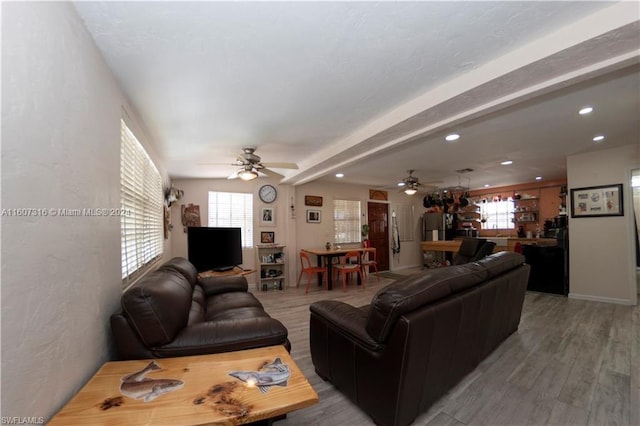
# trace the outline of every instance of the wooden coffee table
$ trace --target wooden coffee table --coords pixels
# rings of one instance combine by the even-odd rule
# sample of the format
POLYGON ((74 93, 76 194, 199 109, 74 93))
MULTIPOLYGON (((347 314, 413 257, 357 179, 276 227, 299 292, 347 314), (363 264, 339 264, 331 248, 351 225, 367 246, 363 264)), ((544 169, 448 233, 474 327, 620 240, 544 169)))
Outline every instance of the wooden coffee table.
POLYGON ((53 425, 135 425, 139 424, 156 425, 246 424, 281 417, 292 411, 310 406, 318 402, 318 396, 289 354, 282 345, 241 351, 201 356, 155 359, 156 364, 161 368, 143 374, 139 379, 162 379, 171 384, 168 379, 184 382, 181 387, 164 393, 159 389, 155 398, 146 402, 123 395, 120 390, 122 378, 146 368, 152 360, 106 362, 94 376, 48 424, 53 425), (232 371, 258 371, 266 364, 273 362, 276 358, 280 358, 283 364, 288 366, 290 373, 286 386, 270 386, 265 394, 257 387, 248 385, 243 381, 227 374, 232 371))

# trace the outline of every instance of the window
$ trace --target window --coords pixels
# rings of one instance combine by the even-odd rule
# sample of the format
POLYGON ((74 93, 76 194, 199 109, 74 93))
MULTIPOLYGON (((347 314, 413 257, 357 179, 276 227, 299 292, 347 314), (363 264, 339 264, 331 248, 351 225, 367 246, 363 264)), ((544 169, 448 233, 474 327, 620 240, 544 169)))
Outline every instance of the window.
POLYGON ((208 227, 240 227, 242 236, 242 247, 248 248, 253 246, 253 195, 245 193, 236 193, 209 191, 208 202, 208 227))
POLYGON ((127 286, 131 282, 146 271, 156 259, 160 258, 163 252, 163 203, 162 182, 159 172, 138 140, 122 119, 121 122, 121 208, 126 214, 121 215, 121 258, 123 286, 127 286))
POLYGON ((480 204, 481 208, 481 218, 487 220, 482 226, 483 229, 514 229, 515 225, 513 221, 514 215, 514 201, 505 200, 504 201, 484 202, 480 204))
POLYGON ((361 210, 360 201, 344 200, 335 199, 334 202, 334 243, 355 243, 361 241, 361 210))

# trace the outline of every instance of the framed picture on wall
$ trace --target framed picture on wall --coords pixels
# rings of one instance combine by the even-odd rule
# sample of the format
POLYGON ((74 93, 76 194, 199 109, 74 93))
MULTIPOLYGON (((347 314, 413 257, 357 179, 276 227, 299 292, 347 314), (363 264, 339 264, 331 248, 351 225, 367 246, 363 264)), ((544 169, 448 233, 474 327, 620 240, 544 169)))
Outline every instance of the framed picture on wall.
POLYGON ((319 210, 307 210, 306 221, 309 223, 320 223, 321 221, 321 211, 319 210))
POLYGON ((570 195, 571 205, 571 218, 592 217, 615 216, 624 216, 623 205, 622 184, 615 184, 613 185, 597 186, 571 189, 570 195))
POLYGON ((275 226, 275 208, 273 207, 264 207, 261 209, 260 218, 260 224, 263 226, 275 226))
POLYGON ((319 207, 323 205, 323 199, 321 196, 317 196, 305 195, 305 205, 319 207))
POLYGON ((271 244, 275 242, 275 233, 273 232, 263 232, 265 231, 261 232, 261 243, 264 244, 271 244))

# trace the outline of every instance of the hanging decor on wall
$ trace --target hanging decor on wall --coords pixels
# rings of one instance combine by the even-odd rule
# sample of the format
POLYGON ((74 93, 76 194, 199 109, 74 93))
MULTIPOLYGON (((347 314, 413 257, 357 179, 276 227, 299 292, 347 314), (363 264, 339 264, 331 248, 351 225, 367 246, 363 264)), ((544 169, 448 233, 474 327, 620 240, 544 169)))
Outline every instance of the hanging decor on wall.
POLYGON ((622 184, 615 184, 609 185, 579 188, 575 188, 571 189, 571 218, 592 217, 615 216, 624 216, 623 205, 622 184))
POLYGON ((171 207, 173 203, 180 199, 181 199, 184 194, 184 191, 176 188, 171 184, 170 188, 166 188, 164 189, 164 193, 165 201, 168 207, 171 207))
POLYGON ((306 195, 305 198, 305 205, 308 206, 312 206, 319 207, 323 205, 323 198, 320 196, 316 196, 306 195))
POLYGON ((200 227, 201 225, 199 205, 190 204, 186 205, 182 204, 181 207, 181 213, 183 229, 186 234, 188 227, 200 227))

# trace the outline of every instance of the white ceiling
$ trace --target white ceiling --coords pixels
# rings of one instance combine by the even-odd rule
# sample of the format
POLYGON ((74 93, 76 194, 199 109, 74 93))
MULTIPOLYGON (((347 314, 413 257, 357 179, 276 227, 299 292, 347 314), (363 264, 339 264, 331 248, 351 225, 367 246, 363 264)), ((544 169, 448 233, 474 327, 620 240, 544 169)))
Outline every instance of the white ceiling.
POLYGON ((334 172, 343 172, 345 181, 390 188, 412 168, 421 181, 441 180, 440 186, 458 185, 458 168, 475 169, 461 178, 472 187, 529 182, 539 175, 546 180, 566 177, 566 155, 633 143, 640 140, 640 72, 638 67, 640 42, 640 13, 637 2, 83 2, 74 4, 127 96, 145 122, 171 177, 224 178, 238 168, 230 165, 245 145, 254 145, 264 162, 296 162, 300 170, 275 169, 286 176, 282 182, 296 184, 318 179, 335 179, 334 172), (457 143, 446 144, 443 138, 451 130, 463 135, 457 143), (596 110, 589 116, 577 116, 578 108, 592 104, 596 110), (591 138, 602 132, 606 141, 596 145, 591 138), (510 167, 498 164, 507 158, 515 162, 510 167))

